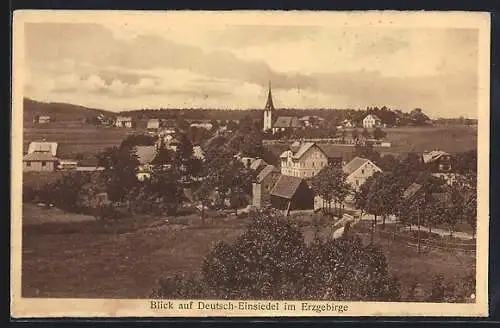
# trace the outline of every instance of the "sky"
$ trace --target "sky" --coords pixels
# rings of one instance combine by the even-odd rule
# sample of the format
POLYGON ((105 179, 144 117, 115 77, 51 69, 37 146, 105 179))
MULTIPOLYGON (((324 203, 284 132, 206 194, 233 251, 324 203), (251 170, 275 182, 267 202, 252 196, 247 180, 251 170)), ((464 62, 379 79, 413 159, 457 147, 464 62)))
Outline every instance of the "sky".
POLYGON ((478 95, 478 30, 472 28, 343 26, 239 23, 225 24, 204 24, 201 20, 189 24, 166 20, 161 24, 137 24, 112 21, 97 23, 24 23, 25 55, 24 95, 35 100, 50 102, 64 102, 114 111, 145 108, 212 108, 231 109, 264 108, 269 83, 271 81, 275 108, 365 108, 369 106, 383 106, 408 111, 418 107, 432 117, 477 117, 478 95))

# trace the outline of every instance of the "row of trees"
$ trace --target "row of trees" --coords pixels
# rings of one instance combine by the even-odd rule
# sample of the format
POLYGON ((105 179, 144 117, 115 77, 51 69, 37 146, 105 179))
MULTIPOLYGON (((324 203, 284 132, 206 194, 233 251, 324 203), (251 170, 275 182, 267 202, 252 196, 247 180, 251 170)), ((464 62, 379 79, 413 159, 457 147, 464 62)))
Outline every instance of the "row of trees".
POLYGON ((358 240, 347 236, 341 239, 322 241, 317 239, 309 245, 305 243, 302 233, 295 225, 275 213, 256 213, 246 231, 232 243, 219 242, 206 257, 202 265, 200 277, 185 277, 178 275, 162 278, 151 296, 167 298, 260 299, 356 300, 375 301, 398 301, 400 296, 399 283, 388 273, 387 260, 381 250, 372 245, 365 246, 358 240))

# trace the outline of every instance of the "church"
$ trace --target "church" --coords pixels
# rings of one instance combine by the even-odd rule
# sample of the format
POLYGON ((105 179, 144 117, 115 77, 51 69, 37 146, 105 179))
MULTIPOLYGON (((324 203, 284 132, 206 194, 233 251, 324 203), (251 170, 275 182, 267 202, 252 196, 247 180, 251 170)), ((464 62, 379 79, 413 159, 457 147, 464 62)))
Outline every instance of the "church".
POLYGON ((293 129, 304 128, 303 122, 299 118, 295 116, 278 116, 275 121, 273 116, 276 110, 275 110, 272 96, 271 83, 269 83, 269 87, 267 101, 264 109, 263 128, 265 132, 269 131, 273 133, 281 132, 293 129))

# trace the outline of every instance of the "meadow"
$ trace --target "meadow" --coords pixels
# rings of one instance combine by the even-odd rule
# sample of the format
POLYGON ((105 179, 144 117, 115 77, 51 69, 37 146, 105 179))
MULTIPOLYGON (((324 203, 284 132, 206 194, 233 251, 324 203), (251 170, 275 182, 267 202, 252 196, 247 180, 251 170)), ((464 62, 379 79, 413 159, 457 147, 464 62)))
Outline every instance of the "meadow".
MULTIPOLYGON (((54 209, 43 209, 26 203, 23 210, 22 297, 48 297, 61 298, 65 297, 88 298, 147 298, 160 277, 176 273, 197 273, 204 258, 215 244, 221 240, 232 241, 243 232, 248 220, 231 217, 225 219, 209 220, 203 226, 197 214, 177 218, 141 217, 125 218, 118 221, 97 221, 89 217, 73 216, 54 209)), ((475 274, 475 257, 469 254, 445 250, 428 252, 418 255, 415 249, 400 241, 377 236, 376 241, 386 252, 390 271, 399 278, 402 286, 403 298, 408 296, 407 290, 417 279, 422 289, 431 288, 433 274, 444 274, 446 281, 460 281, 465 276, 475 274)), ((309 217, 296 218, 301 221, 300 226, 308 243, 312 240, 314 233, 309 217)), ((332 230, 327 224, 322 230, 322 235, 327 236, 332 230)), ((358 234, 366 241, 368 234, 362 231, 358 234)))

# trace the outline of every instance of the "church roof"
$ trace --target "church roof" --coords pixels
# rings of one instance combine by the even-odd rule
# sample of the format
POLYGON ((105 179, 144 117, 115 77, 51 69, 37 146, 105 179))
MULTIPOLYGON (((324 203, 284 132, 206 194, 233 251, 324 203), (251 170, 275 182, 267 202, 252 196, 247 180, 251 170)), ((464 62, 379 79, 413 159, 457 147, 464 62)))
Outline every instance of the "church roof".
POLYGON ((271 89, 271 85, 269 83, 269 88, 267 100, 265 107, 265 110, 274 110, 274 106, 273 102, 271 89))

